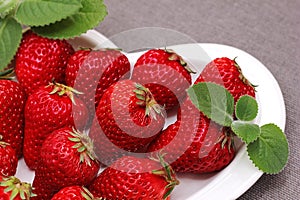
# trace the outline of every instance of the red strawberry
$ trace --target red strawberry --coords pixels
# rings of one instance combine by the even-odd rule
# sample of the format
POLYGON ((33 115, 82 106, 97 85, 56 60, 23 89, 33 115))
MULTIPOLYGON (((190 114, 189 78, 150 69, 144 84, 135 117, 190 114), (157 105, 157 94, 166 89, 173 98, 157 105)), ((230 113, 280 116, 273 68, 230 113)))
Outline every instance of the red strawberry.
POLYGON ((15 175, 18 163, 18 159, 15 150, 7 143, 2 141, 2 137, 0 134, 0 176, 13 176, 15 175))
POLYGON ((87 188, 81 186, 75 185, 77 186, 72 186, 66 187, 62 189, 51 198, 51 200, 102 200, 102 198, 94 198, 92 194, 91 194, 87 188))
POLYGON ((134 67, 132 78, 133 80, 142 84, 146 87, 149 88, 157 102, 161 105, 165 106, 165 110, 169 110, 173 108, 178 105, 178 103, 182 101, 186 95, 185 90, 190 86, 191 82, 191 77, 190 73, 192 73, 191 69, 187 65, 187 64, 181 57, 171 50, 153 49, 143 54, 137 61, 134 67))
POLYGON ((42 86, 46 85, 54 79, 58 82, 63 82, 65 73, 66 65, 70 55, 74 53, 73 47, 65 40, 57 40, 45 38, 37 35, 31 31, 26 31, 23 36, 21 43, 16 56, 15 63, 16 61, 15 70, 17 78, 20 83, 24 88, 27 94, 31 94, 34 90, 42 86))
POLYGON ((143 86, 130 80, 123 80, 116 83, 107 89, 105 93, 102 97, 99 103, 96 114, 90 133, 90 137, 94 140, 99 160, 104 164, 108 165, 114 159, 127 151, 132 152, 138 151, 144 148, 153 140, 163 127, 165 121, 163 108, 157 104, 149 90, 143 86))
POLYGON ((69 87, 56 83, 52 83, 47 86, 43 86, 34 93, 28 97, 25 108, 25 124, 24 147, 24 159, 29 168, 34 169, 38 166, 38 162, 40 158, 40 149, 45 138, 53 131, 66 126, 73 127, 75 124, 78 129, 82 129, 85 125, 87 114, 87 110, 82 101, 72 94, 77 92, 69 87))
POLYGON ((91 120, 94 115, 95 109, 99 102, 101 97, 106 89, 111 85, 121 79, 125 79, 129 78, 130 73, 130 64, 126 56, 117 50, 109 49, 104 49, 95 51, 87 50, 80 50, 76 52, 71 57, 68 62, 66 72, 66 84, 84 93, 81 97, 86 104, 89 110, 91 115, 91 120))
POLYGON ((178 120, 173 124, 172 124, 160 134, 153 143, 151 143, 148 149, 149 152, 156 151, 161 151, 166 153, 165 159, 170 163, 175 171, 180 172, 206 173, 220 170, 229 164, 234 157, 235 151, 232 144, 229 130, 218 125, 203 115, 192 103, 189 98, 181 105, 181 111, 179 108, 178 120))
POLYGON ((235 59, 233 60, 230 59, 226 57, 221 57, 223 58, 217 58, 212 61, 208 64, 206 66, 197 79, 195 83, 195 84, 199 82, 213 82, 223 86, 233 95, 235 102, 242 96, 247 94, 253 97, 255 97, 255 89, 253 85, 248 81, 242 73, 240 66, 236 63, 235 59))
POLYGON ((0 80, 0 133, 3 137, 3 141, 9 143, 16 152, 17 156, 21 158, 22 152, 23 141, 24 127, 24 109, 25 105, 26 97, 25 93, 21 86, 16 82, 9 80, 0 80))
POLYGON ((107 168, 93 181, 89 187, 92 194, 97 197, 101 197, 109 199, 153 199, 158 200, 169 199, 169 195, 177 184, 179 184, 172 169, 165 163, 161 157, 160 158, 161 164, 155 160, 151 160, 147 158, 138 158, 129 156, 125 156, 116 161, 113 165, 107 168))
POLYGON ((32 193, 32 189, 30 184, 22 182, 18 179, 17 178, 12 176, 10 177, 4 177, 0 175, 0 199, 3 200, 28 200, 35 195, 32 193))
POLYGON ((36 175, 33 182, 33 186, 37 195, 37 199, 41 199, 45 200, 49 199, 62 188, 69 186, 76 185, 83 186, 88 184, 96 177, 100 167, 99 163, 95 158, 93 150, 93 144, 90 138, 86 135, 77 131, 77 130, 66 127, 57 130, 48 136, 42 146, 40 153, 40 164, 36 170, 36 175))

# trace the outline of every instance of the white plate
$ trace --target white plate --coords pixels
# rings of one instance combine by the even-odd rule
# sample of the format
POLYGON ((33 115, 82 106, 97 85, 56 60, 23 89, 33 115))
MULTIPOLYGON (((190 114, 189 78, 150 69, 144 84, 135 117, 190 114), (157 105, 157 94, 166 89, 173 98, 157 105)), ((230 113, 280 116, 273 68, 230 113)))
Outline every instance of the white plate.
MULTIPOLYGON (((237 57, 237 61, 241 67, 245 76, 254 84, 258 85, 257 89, 257 98, 259 105, 259 113, 256 122, 261 125, 272 122, 278 125, 284 130, 286 117, 284 100, 279 86, 276 80, 267 68, 255 58, 249 54, 239 49, 225 45, 215 44, 182 44, 170 47, 190 62, 191 62, 198 72, 209 62, 208 58, 213 59, 217 57, 226 57, 233 58, 237 57), (197 56, 196 49, 201 51, 202 56, 197 56)), ((247 155, 244 144, 239 149, 234 159, 226 168, 219 172, 205 175, 184 174, 179 174, 180 184, 173 192, 171 198, 173 200, 220 200, 231 200, 236 199, 252 186, 261 176, 263 173, 253 166, 247 155)), ((77 47, 81 46, 96 47, 103 47, 115 48, 116 46, 105 37, 96 31, 90 31, 79 38, 69 41, 77 47)), ((23 160, 20 160, 16 176, 23 181, 32 182, 34 173, 28 169, 23 160)), ((136 53, 127 55, 132 63, 134 62, 140 54, 136 53)), ((170 119, 169 122, 174 119, 170 119)), ((196 74, 193 79, 197 76, 196 74)))

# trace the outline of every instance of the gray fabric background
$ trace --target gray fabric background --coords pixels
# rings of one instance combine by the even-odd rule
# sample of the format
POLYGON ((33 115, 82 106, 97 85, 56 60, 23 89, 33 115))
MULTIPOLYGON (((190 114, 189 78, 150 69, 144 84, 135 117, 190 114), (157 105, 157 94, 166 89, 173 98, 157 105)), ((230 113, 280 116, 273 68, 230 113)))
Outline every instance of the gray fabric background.
POLYGON ((229 45, 242 49, 251 54, 262 62, 273 74, 278 81, 283 93, 286 105, 287 117, 286 131, 290 146, 290 156, 288 165, 283 172, 277 175, 263 175, 254 186, 249 189, 246 193, 239 198, 241 200, 256 199, 271 200, 300 199, 300 122, 299 85, 300 65, 300 0, 188 0, 105 0, 109 13, 105 20, 96 29, 106 36, 109 37, 124 31, 135 28, 148 27, 161 27, 176 30, 186 34, 198 42, 202 42, 217 43, 229 45))

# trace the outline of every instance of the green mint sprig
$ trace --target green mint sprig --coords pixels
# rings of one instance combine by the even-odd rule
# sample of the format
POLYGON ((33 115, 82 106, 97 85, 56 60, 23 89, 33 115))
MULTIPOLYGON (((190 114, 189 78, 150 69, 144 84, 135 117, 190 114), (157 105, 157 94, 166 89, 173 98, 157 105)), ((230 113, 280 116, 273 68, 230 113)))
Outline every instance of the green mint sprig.
POLYGON ((194 85, 188 89, 188 94, 194 105, 210 119, 223 126, 230 127, 233 132, 247 145, 247 152, 254 165, 267 174, 278 174, 285 166, 287 164, 289 152, 288 142, 286 137, 282 130, 276 125, 272 123, 260 126, 252 122, 256 117, 258 113, 258 105, 256 101, 253 97, 247 95, 240 97, 235 106, 234 105, 234 99, 230 92, 223 87, 214 83, 206 82, 202 82, 194 85))
POLYGON ((103 0, 5 0, 0 2, 0 71, 7 67, 15 55, 21 41, 22 33, 22 27, 30 27, 33 31, 42 36, 54 39, 69 39, 78 36, 95 27, 104 19, 107 14, 106 6, 104 5, 103 0))

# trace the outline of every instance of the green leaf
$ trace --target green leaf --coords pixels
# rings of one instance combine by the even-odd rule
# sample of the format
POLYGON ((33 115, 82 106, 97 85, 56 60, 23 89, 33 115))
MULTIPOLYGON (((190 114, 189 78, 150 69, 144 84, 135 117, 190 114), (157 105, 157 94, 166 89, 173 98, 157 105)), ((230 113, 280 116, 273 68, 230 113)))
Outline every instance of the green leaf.
POLYGON ((16 22, 13 18, 6 18, 4 19, 0 19, 0 71, 7 67, 7 66, 13 58, 16 53, 17 50, 21 41, 22 35, 22 28, 20 24, 16 22))
POLYGON ((74 15, 67 18, 61 21, 51 25, 43 27, 36 27, 32 30, 45 37, 57 39, 66 39, 75 37, 80 35, 88 30, 93 28, 99 24, 104 18, 107 14, 106 8, 102 0, 82 0, 83 7, 79 10, 79 12, 74 15))
POLYGON ((195 106, 209 118, 214 121, 221 125, 226 126, 230 126, 233 120, 234 104, 234 100, 232 95, 223 87, 214 83, 204 82, 193 85, 189 90, 188 88, 188 94, 191 100, 195 106))
POLYGON ((18 2, 18 0, 1 0, 0 3, 0 17, 3 18, 12 10, 15 8, 18 2))
POLYGON ((241 121, 234 121, 231 125, 232 131, 247 144, 248 144, 254 141, 259 137, 260 133, 260 128, 258 125, 247 122, 241 121))
POLYGON ((78 12, 81 7, 81 0, 27 0, 21 2, 16 12, 15 16, 18 21, 23 24, 29 26, 42 26, 59 21, 68 17, 78 12))
POLYGON ((258 111, 258 105, 255 99, 252 97, 248 95, 243 95, 245 96, 240 97, 236 104, 235 112, 236 116, 239 120, 246 121, 251 121, 255 119, 257 115, 258 111))
POLYGON ((288 146, 288 142, 285 135, 281 129, 274 124, 268 124, 261 127, 261 133, 257 140, 249 144, 247 148, 248 154, 250 158, 257 167, 264 172, 270 174, 275 174, 280 172, 285 166, 288 160, 289 150, 288 146))

